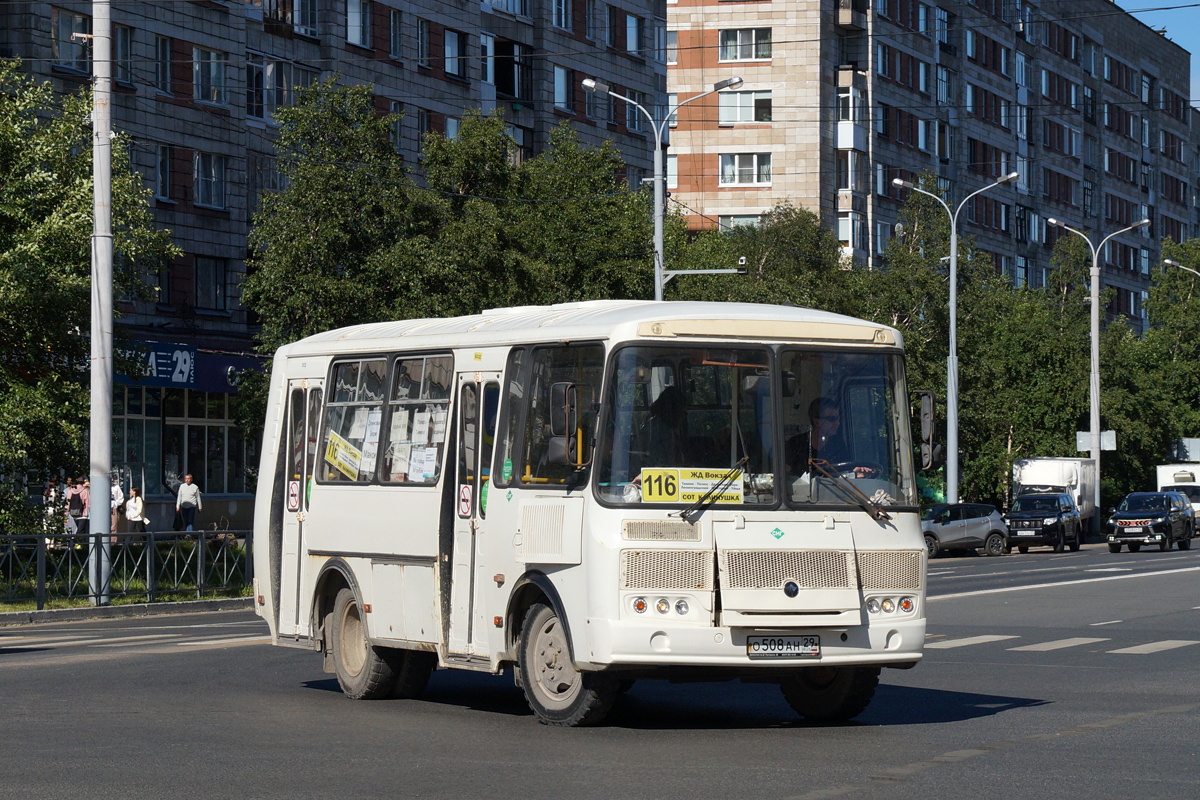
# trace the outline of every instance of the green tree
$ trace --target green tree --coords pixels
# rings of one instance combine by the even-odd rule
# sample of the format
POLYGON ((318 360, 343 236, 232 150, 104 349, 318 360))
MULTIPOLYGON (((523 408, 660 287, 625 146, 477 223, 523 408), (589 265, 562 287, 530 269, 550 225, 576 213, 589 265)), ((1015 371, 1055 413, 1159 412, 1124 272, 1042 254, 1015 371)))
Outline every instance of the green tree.
MULTIPOLYGON (((90 330, 90 256, 93 210, 90 93, 56 98, 50 83, 39 84, 19 71, 18 63, 0 61, 0 353, 0 529, 23 530, 33 521, 23 499, 22 477, 38 483, 58 470, 84 471, 89 409, 86 366, 90 344, 84 333, 90 330)), ((142 177, 130 169, 126 149, 117 137, 113 149, 114 294, 118 297, 147 297, 146 265, 156 266, 175 252, 168 231, 155 230, 142 177)), ((128 370, 130 363, 122 359, 117 366, 128 370)))

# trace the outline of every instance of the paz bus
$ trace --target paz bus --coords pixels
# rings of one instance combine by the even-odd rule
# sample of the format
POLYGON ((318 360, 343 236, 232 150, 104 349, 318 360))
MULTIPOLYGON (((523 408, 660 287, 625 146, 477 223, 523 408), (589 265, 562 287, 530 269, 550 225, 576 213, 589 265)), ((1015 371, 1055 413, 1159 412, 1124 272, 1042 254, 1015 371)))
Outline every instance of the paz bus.
POLYGON ((539 721, 555 725, 596 724, 636 679, 777 682, 796 713, 814 720, 843 720, 863 712, 875 691, 881 668, 912 668, 923 656, 927 559, 920 527, 901 335, 887 326, 807 309, 735 303, 591 301, 561 305, 496 309, 472 316, 368 324, 322 333, 280 348, 274 356, 254 524, 255 609, 268 623, 274 643, 314 650, 349 698, 415 697, 436 668, 512 673, 539 721))

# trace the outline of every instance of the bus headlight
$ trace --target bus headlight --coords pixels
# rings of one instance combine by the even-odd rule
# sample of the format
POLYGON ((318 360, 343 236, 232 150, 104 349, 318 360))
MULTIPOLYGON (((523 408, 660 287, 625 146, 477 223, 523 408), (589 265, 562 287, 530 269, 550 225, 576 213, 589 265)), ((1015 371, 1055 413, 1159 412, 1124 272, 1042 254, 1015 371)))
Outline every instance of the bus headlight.
POLYGON ((895 611, 896 606, 894 601, 891 598, 887 598, 882 601, 881 606, 882 611, 886 613, 891 613, 895 611))
POLYGON ((880 612, 880 604, 877 598, 870 598, 867 602, 866 606, 869 613, 876 614, 880 612))
POLYGON ((689 612, 689 607, 687 601, 683 599, 681 599, 676 602, 675 607, 676 612, 680 615, 685 615, 689 612))
POLYGON ((632 602, 632 606, 635 611, 640 614, 644 613, 647 610, 648 606, 646 599, 642 597, 637 597, 632 602))
POLYGON ((661 614, 667 614, 670 610, 670 602, 665 598, 659 598, 656 603, 656 609, 661 614))
POLYGON ((915 607, 914 599, 910 597, 902 597, 899 603, 899 610, 904 613, 909 613, 913 611, 915 607))

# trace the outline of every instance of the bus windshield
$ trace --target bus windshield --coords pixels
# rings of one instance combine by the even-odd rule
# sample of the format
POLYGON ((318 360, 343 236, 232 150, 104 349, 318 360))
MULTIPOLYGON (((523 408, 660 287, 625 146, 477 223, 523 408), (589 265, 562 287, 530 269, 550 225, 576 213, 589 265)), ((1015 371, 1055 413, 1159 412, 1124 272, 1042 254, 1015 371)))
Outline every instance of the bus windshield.
POLYGON ((772 351, 766 347, 675 346, 641 345, 619 348, 612 358, 597 464, 598 490, 602 500, 616 504, 675 503, 690 504, 707 495, 719 504, 772 505, 782 498, 795 505, 861 506, 865 499, 880 505, 916 505, 901 360, 897 354, 795 350, 772 351))

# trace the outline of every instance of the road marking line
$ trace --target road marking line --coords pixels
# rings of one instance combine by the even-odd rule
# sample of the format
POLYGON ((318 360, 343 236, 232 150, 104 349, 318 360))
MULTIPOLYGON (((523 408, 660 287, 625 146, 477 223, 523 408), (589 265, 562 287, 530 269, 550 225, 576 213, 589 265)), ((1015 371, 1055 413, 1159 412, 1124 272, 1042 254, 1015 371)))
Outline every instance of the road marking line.
POLYGON ((1111 620, 1113 621, 1108 621, 1093 623, 1090 624, 1090 626, 1102 626, 1114 624, 1119 624, 1123 622, 1123 620, 1111 620))
POLYGON ((73 644, 81 644, 101 641, 99 637, 84 639, 74 638, 60 638, 36 639, 24 643, 11 645, 12 648, 31 648, 49 645, 60 646, 65 646, 73 644))
POLYGON ((1155 642, 1142 645, 1109 651, 1109 653, 1126 654, 1150 654, 1183 647, 1187 646, 1200 644, 1200 641, 1184 640, 1162 640, 1164 641, 1155 642))
POLYGON ((1043 652, 1056 650, 1083 645, 1109 641, 1109 638, 1095 638, 1077 637, 1011 648, 1007 649, 1011 651, 1020 651, 1043 652))
POLYGON ((271 636, 245 636, 219 639, 208 639, 196 640, 174 643, 178 646, 193 646, 250 642, 263 642, 270 641, 271 636))
POLYGON ((927 602, 947 599, 987 595, 1045 588, 1051 588, 1088 583, 1167 575, 1200 571, 1200 566, 1152 572, 1146 572, 1046 583, 965 592, 927 597, 927 602))
POLYGON ((1098 568, 1085 570, 1085 572, 1132 572, 1133 568, 1123 567, 1110 567, 1108 568, 1098 568))
POLYGON ((1018 636, 1002 635, 983 635, 979 636, 928 643, 924 645, 925 649, 947 649, 1004 640, 1019 638, 1018 636))
POLYGON ((107 639, 101 644, 94 644, 95 647, 110 647, 127 646, 125 643, 136 641, 141 641, 157 639, 177 638, 183 634, 151 634, 149 635, 118 637, 107 639))

